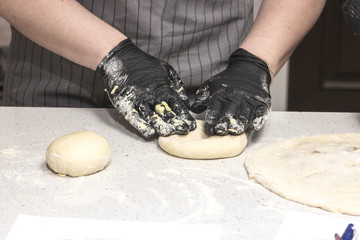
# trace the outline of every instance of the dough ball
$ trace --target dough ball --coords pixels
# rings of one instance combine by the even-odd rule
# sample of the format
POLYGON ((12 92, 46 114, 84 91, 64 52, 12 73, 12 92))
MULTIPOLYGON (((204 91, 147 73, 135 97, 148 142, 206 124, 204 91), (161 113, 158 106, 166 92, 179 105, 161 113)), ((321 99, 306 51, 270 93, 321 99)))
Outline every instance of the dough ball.
POLYGON ((93 132, 87 131, 79 131, 58 138, 51 143, 47 150, 46 159, 48 166, 55 172, 62 175, 75 176, 79 176, 88 175, 103 170, 107 165, 109 163, 111 152, 110 146, 107 140, 103 137, 93 132))
POLYGON ((193 131, 186 135, 173 135, 166 137, 159 137, 158 141, 159 147, 169 154, 179 157, 191 159, 212 159, 227 158, 236 156, 240 154, 245 148, 247 144, 247 138, 245 133, 237 136, 232 135, 220 136, 213 136, 207 135, 204 131, 204 121, 200 120, 196 120, 197 122, 197 128, 193 131))

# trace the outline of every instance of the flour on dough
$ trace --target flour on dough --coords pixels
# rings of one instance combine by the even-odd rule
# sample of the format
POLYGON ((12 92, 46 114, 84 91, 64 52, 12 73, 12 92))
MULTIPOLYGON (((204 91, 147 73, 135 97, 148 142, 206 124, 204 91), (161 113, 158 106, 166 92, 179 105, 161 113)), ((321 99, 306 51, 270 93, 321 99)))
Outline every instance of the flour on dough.
POLYGON ((179 157, 191 159, 213 159, 226 158, 233 157, 238 155, 245 149, 247 142, 247 138, 245 133, 237 136, 232 135, 220 136, 211 136, 207 135, 204 131, 204 121, 197 120, 197 128, 193 131, 186 135, 173 135, 166 137, 159 137, 158 142, 161 149, 170 154, 179 157))
POLYGON ((256 181, 275 193, 287 199, 295 201, 309 206, 318 207, 332 212, 341 213, 352 215, 360 215, 360 134, 341 134, 337 135, 325 135, 291 139, 274 143, 253 151, 249 153, 245 161, 245 166, 251 179, 256 181))
POLYGON ((108 141, 103 137, 93 132, 87 131, 81 131, 79 132, 75 132, 58 138, 51 143, 47 150, 46 159, 48 166, 55 172, 61 175, 78 176, 88 175, 103 170, 110 161, 111 150, 108 141))

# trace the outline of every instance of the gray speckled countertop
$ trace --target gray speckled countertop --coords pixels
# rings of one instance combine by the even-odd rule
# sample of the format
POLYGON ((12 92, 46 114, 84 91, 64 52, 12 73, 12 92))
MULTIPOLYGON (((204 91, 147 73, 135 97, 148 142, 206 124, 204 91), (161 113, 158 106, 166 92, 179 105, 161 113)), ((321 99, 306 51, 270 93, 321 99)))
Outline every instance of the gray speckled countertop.
POLYGON ((245 151, 238 157, 227 159, 202 161, 182 159, 167 155, 157 145, 156 140, 146 141, 134 133, 131 129, 117 114, 115 110, 103 109, 87 109, 0 107, 1 124, 0 129, 0 239, 4 239, 14 222, 17 214, 24 214, 53 217, 69 217, 151 222, 198 223, 219 224, 223 230, 222 240, 261 239, 272 239, 288 211, 298 211, 353 219, 354 217, 330 213, 316 208, 309 207, 283 199, 248 179, 243 163, 248 151, 274 141, 294 137, 321 134, 360 132, 360 114, 350 113, 319 113, 273 112, 265 127, 261 131, 249 134, 249 144, 245 151), (109 141, 112 148, 112 159, 110 164, 104 171, 88 176, 76 178, 58 176, 48 169, 45 162, 45 153, 48 145, 56 138, 78 130, 87 130, 96 132, 102 135, 109 141))

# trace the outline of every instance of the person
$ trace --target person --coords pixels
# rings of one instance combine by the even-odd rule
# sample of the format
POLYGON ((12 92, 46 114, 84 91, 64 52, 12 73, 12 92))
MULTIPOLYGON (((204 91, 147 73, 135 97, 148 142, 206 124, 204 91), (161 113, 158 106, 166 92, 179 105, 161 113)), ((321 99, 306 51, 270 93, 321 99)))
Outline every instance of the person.
POLYGON ((148 0, 139 1, 115 0, 50 0, 27 1, 21 0, 1 0, 0 13, 12 26, 12 37, 7 75, 4 88, 4 101, 6 105, 13 106, 105 107, 114 106, 127 121, 146 138, 156 135, 186 134, 197 126, 189 110, 198 113, 205 111, 205 132, 214 135, 239 134, 248 129, 259 130, 268 118, 271 108, 270 82, 288 59, 297 45, 319 17, 326 0, 264 0, 253 25, 253 0, 199 0, 195 1, 179 0, 154 1, 148 0), (195 93, 195 101, 190 105, 188 95, 195 93))

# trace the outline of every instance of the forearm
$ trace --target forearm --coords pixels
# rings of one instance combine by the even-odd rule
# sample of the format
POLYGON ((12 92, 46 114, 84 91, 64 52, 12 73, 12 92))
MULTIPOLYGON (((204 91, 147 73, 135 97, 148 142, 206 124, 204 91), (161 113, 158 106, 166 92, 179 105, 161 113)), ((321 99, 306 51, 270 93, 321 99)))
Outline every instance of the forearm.
POLYGON ((326 0, 263 0, 263 2, 253 27, 248 35, 240 47, 245 49, 259 57, 266 60, 275 75, 289 58, 296 47, 299 43, 312 27, 320 15, 325 4, 326 0))
POLYGON ((122 40, 127 37, 88 11, 75 0, 38 0, 34 1, 14 0, 2 0, 0 3, 0 14, 11 24, 26 36, 35 42, 44 47, 76 63, 94 70, 107 53, 122 40))

